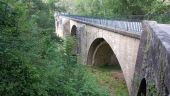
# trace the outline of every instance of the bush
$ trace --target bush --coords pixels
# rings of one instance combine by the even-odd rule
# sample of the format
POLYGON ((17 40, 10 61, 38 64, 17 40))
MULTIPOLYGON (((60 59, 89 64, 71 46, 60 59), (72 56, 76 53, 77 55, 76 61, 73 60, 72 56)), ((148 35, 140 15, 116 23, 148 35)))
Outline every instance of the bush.
POLYGON ((0 27, 1 31, 0 38, 0 55, 1 59, 0 66, 0 95, 3 96, 108 96, 106 88, 101 88, 96 82, 94 78, 87 72, 84 65, 77 63, 77 57, 73 55, 72 51, 75 44, 75 40, 70 37, 64 41, 59 38, 52 35, 53 30, 54 32, 54 26, 49 26, 55 21, 52 17, 52 10, 45 4, 40 0, 33 1, 17 0, 6 0, 0 4, 1 17, 0 27), (41 14, 45 12, 47 14, 41 14))

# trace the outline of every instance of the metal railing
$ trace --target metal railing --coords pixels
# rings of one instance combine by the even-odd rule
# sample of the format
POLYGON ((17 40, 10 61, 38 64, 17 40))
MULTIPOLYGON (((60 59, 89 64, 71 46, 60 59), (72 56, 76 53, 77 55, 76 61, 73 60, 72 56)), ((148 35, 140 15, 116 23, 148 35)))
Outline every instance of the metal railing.
POLYGON ((131 33, 137 34, 141 34, 143 30, 141 20, 129 19, 124 20, 122 19, 118 19, 116 20, 115 18, 115 20, 103 18, 92 17, 82 16, 75 15, 63 14, 59 14, 62 16, 68 17, 75 20, 83 22, 88 23, 95 25, 99 25, 107 28, 108 26, 108 28, 117 29, 123 31, 127 31, 131 33))

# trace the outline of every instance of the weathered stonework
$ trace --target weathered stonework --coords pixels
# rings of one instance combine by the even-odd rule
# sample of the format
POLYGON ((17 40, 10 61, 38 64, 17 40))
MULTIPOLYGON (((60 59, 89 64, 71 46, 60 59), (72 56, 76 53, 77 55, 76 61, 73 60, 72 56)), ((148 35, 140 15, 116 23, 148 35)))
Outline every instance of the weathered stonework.
MULTIPOLYGON (((81 57, 84 64, 88 64, 89 63, 88 61, 92 62, 89 64, 95 64, 101 62, 101 63, 114 62, 119 63, 123 72, 125 79, 129 92, 131 91, 131 85, 133 77, 136 61, 137 54, 140 40, 140 36, 135 34, 124 31, 122 31, 118 29, 109 28, 98 25, 95 25, 84 22, 80 22, 75 20, 70 19, 68 22, 68 18, 62 17, 60 17, 61 21, 67 21, 67 23, 64 23, 59 26, 63 26, 59 28, 58 27, 57 34, 61 34, 65 33, 67 30, 67 28, 71 28, 69 30, 71 31, 67 32, 66 33, 67 33, 71 34, 71 32, 73 28, 73 26, 76 26, 77 37, 78 41, 78 49, 81 57), (106 59, 108 53, 109 56, 110 55, 111 56, 110 59, 106 59), (102 46, 102 44, 109 45, 109 47, 106 47, 102 46), (98 43, 95 43, 96 40, 99 40, 98 43), (104 51, 104 49, 108 49, 109 51, 104 51), (113 52, 113 55, 109 53, 107 52, 113 52), (110 51, 110 48, 111 48, 112 51, 110 51), (100 57, 103 56, 103 58, 100 57), (107 42, 105 43, 102 42, 107 42), (102 56, 97 56, 100 55, 102 56), (102 60, 104 60, 105 58, 105 61, 102 60)), ((61 35, 61 37, 65 37, 65 35, 61 35)))
POLYGON ((56 25, 56 34, 61 37, 65 37, 74 33, 76 35, 78 43, 78 52, 82 60, 86 64, 97 64, 101 62, 106 64, 108 61, 113 62, 117 59, 116 63, 118 62, 120 65, 124 75, 127 86, 131 96, 170 96, 170 39, 170 25, 157 24, 156 22, 143 22, 144 31, 141 36, 141 40, 138 35, 117 29, 110 28, 99 25, 89 24, 91 23, 77 21, 66 17, 59 16, 56 20, 57 20, 56 25), (109 54, 110 59, 108 59, 106 54, 109 54), (111 51, 114 54, 110 54, 111 51), (102 61, 102 59, 106 61, 102 61), (139 45, 140 42, 140 47, 139 45), (108 51, 103 51, 106 50, 108 51))
POLYGON ((143 22, 144 31, 141 36, 141 40, 140 43, 139 48, 136 65, 135 68, 135 72, 133 80, 131 95, 134 96, 170 96, 170 52, 170 26, 166 25, 158 24, 155 22, 154 21, 150 22, 144 21, 146 22, 143 22))

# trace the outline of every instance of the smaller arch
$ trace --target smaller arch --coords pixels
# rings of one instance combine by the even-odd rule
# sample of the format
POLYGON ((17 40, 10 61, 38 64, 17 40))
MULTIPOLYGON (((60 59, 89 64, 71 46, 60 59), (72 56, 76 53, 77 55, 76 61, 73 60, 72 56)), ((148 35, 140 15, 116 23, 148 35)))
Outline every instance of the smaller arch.
POLYGON ((140 84, 137 96, 146 96, 146 82, 145 78, 143 78, 140 84))
POLYGON ((165 96, 170 96, 169 92, 167 87, 165 87, 165 96))
POLYGON ((75 36, 76 38, 77 34, 77 27, 74 25, 73 24, 71 31, 71 36, 75 36))
POLYGON ((73 24, 71 31, 71 35, 75 40, 75 45, 73 49, 73 52, 75 56, 79 53, 79 42, 76 41, 78 40, 77 33, 77 27, 74 25, 73 24))

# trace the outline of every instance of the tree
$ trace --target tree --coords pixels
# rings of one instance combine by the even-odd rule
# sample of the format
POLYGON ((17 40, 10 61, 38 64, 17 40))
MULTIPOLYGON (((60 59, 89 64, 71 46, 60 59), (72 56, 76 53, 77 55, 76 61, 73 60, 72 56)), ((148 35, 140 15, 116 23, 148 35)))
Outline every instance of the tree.
POLYGON ((5 0, 0 2, 0 9, 1 13, 0 22, 0 27, 1 31, 0 36, 0 55, 1 59, 0 66, 0 95, 3 96, 64 96, 108 96, 107 92, 105 88, 100 88, 90 76, 83 65, 76 62, 77 58, 72 55, 71 51, 74 44, 74 40, 70 38, 63 41, 61 38, 54 36, 53 31, 54 33, 54 19, 53 14, 56 7, 50 5, 56 1, 52 0, 48 0, 45 2, 41 0, 5 0))
POLYGON ((119 17, 123 18, 129 16, 136 15, 141 16, 142 14, 145 18, 143 19, 154 19, 160 21, 160 19, 155 19, 158 18, 166 18, 167 20, 167 17, 162 17, 161 14, 167 14, 169 11, 170 5, 168 5, 162 2, 163 1, 155 0, 85 0, 87 1, 80 0, 76 0, 75 8, 73 9, 76 9, 72 12, 76 12, 76 14, 84 15, 104 17, 111 18, 115 17, 119 17), (149 18, 146 18, 148 17, 149 14, 149 18), (155 15, 156 14, 158 15, 155 15))

